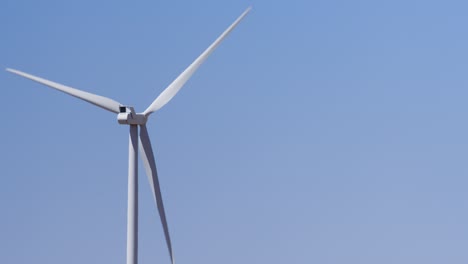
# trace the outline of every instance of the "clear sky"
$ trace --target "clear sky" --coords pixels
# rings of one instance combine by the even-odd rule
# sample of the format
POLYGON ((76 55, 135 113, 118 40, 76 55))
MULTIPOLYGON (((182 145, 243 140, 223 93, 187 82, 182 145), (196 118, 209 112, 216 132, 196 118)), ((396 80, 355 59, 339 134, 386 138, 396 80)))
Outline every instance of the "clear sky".
MULTIPOLYGON (((468 121, 468 21, 466 1, 395 0, 237 1, 101 1, 3 0, 0 6, 0 66, 14 68, 117 100, 141 111, 246 8, 252 4, 253 10, 206 62, 175 98, 151 118, 148 127, 155 152, 177 263, 229 264, 240 263, 336 263, 359 264, 468 263, 468 121)), ((2 168, 0 190, 0 258, 2 263, 125 263, 128 127, 119 125, 114 114, 1 70, 0 77, 2 112, 0 164, 2 168)), ((170 263, 162 231, 143 169, 140 165, 140 263, 170 263)))

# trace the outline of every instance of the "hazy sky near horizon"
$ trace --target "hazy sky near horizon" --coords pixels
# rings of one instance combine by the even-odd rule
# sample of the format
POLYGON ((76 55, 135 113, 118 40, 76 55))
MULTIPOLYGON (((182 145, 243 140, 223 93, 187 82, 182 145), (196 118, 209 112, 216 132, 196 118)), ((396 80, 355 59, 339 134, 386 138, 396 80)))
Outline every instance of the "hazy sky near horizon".
MULTIPOLYGON (((241 1, 58 1, 4 0, 0 6, 0 66, 14 68, 87 91, 112 98, 141 111, 231 23, 250 5, 254 9, 212 55, 174 99, 149 119, 148 128, 154 149, 177 263, 267 263, 428 264, 437 263, 466 264, 468 260, 468 136, 468 21, 466 1, 393 0, 241 1)), ((1 70, 0 78, 3 123, 0 130, 0 164, 2 168, 0 190, 0 258, 3 263, 125 263, 128 127, 118 125, 115 114, 1 70)), ((140 263, 170 263, 160 222, 143 169, 140 164, 140 263)))

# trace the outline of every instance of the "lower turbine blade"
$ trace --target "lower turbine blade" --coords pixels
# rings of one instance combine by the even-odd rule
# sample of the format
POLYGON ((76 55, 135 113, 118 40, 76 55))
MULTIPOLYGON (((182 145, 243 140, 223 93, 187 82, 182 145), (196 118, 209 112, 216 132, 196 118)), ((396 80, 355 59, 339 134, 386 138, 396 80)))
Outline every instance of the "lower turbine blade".
POLYGON ((149 181, 158 209, 159 213, 165 236, 166 241, 170 256, 172 264, 175 264, 172 248, 170 236, 163 203, 159 182, 156 167, 154 156, 151 145, 147 130, 146 125, 141 125, 140 134, 140 146, 141 154, 146 171, 149 181))

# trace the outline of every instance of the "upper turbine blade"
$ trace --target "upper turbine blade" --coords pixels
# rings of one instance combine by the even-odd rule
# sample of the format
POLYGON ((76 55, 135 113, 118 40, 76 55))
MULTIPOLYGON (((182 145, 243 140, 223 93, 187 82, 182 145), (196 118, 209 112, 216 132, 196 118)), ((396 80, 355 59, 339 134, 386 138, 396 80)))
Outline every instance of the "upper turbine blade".
POLYGON ((119 106, 122 105, 118 102, 108 98, 83 91, 54 82, 35 76, 16 70, 7 68, 6 70, 10 72, 45 85, 60 91, 78 98, 100 107, 107 110, 115 113, 119 113, 119 106))
POLYGON ((175 260, 173 254, 171 241, 162 198, 156 167, 155 161, 146 125, 140 125, 140 148, 141 154, 148 178, 154 197, 155 201, 157 205, 161 221, 163 228, 166 241, 172 264, 174 264, 175 260))
POLYGON ((188 80, 199 67, 225 38, 239 23, 248 13, 252 9, 249 7, 214 41, 197 59, 176 78, 153 102, 143 113, 143 114, 147 116, 153 112, 157 111, 172 99, 181 88, 188 80))

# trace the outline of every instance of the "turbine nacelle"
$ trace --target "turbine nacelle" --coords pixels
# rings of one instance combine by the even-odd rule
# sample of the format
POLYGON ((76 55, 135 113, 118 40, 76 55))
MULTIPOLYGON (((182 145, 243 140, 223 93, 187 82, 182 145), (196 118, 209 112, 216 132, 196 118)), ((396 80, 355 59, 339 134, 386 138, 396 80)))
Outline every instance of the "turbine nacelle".
POLYGON ((125 106, 120 106, 119 109, 119 113, 117 117, 118 123, 124 125, 145 125, 147 121, 147 117, 143 114, 138 114, 135 112, 133 107, 125 106))

